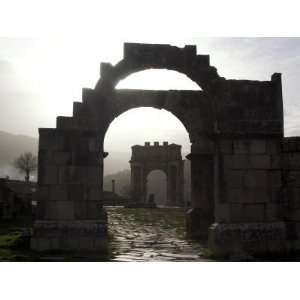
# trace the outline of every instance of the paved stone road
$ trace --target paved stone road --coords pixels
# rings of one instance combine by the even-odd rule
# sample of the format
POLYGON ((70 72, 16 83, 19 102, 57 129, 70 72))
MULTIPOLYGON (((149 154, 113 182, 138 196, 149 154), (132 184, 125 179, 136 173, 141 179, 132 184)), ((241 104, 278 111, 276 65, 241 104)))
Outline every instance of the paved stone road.
POLYGON ((195 242, 189 241, 184 238, 185 232, 185 213, 184 209, 178 208, 144 209, 136 209, 114 208, 107 208, 109 224, 110 244, 114 258, 111 260, 120 262, 137 261, 210 261, 202 256, 205 247, 195 242))

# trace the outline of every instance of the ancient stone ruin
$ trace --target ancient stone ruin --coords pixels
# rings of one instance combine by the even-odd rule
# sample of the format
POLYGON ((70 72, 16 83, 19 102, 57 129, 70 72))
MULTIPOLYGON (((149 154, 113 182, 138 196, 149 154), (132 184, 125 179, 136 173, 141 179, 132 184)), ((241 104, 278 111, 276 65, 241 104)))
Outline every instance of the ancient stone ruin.
POLYGON ((134 199, 142 204, 147 202, 147 177, 150 172, 154 170, 161 170, 167 175, 167 199, 166 206, 184 206, 184 176, 183 172, 184 162, 181 155, 181 146, 174 144, 168 144, 168 142, 164 142, 163 145, 159 145, 159 142, 154 142, 154 145, 150 145, 150 142, 145 142, 145 146, 136 145, 132 147, 132 156, 130 161, 131 169, 131 187, 133 200, 134 199))
POLYGON ((72 117, 58 117, 56 129, 43 128, 39 130, 38 207, 38 219, 34 225, 32 248, 37 250, 56 249, 74 249, 99 250, 105 245, 107 230, 106 214, 102 206, 102 184, 105 153, 103 147, 104 136, 111 122, 125 111, 139 107, 150 107, 167 110, 175 115, 185 127, 190 137, 191 151, 187 158, 191 161, 192 207, 187 216, 187 229, 190 236, 197 238, 208 238, 210 248, 215 254, 225 255, 243 251, 253 254, 284 252, 299 249, 300 221, 300 140, 296 138, 284 138, 283 125, 283 108, 281 74, 274 73, 268 81, 229 80, 219 76, 216 68, 212 66, 208 55, 198 55, 195 46, 176 47, 168 45, 136 44, 124 43, 124 58, 114 66, 109 63, 101 63, 101 76, 94 89, 83 89, 82 102, 74 102, 72 117), (202 91, 171 91, 115 90, 117 83, 132 73, 150 68, 174 70, 184 74, 201 87, 202 91))

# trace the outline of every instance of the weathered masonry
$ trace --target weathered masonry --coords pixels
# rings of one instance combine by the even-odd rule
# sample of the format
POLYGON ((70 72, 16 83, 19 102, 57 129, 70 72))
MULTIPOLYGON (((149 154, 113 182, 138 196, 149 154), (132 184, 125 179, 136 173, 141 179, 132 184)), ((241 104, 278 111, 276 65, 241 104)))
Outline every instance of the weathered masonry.
POLYGON ((209 55, 197 55, 195 46, 176 47, 168 45, 134 44, 124 44, 124 58, 114 66, 109 63, 101 63, 101 76, 94 89, 83 89, 82 102, 74 102, 73 117, 58 117, 56 129, 40 129, 38 182, 39 218, 34 227, 32 247, 38 250, 58 248, 98 250, 105 244, 107 227, 105 211, 102 206, 102 186, 104 157, 103 140, 109 125, 117 116, 130 109, 140 107, 153 107, 171 112, 183 123, 190 137, 191 151, 187 158, 191 160, 192 207, 187 216, 187 227, 189 235, 199 238, 208 238, 210 248, 217 254, 230 254, 236 251, 244 251, 254 254, 295 250, 299 248, 300 222, 300 143, 298 139, 285 139, 283 131, 283 110, 281 74, 275 72, 268 81, 229 80, 219 76, 216 68, 210 65, 209 55), (133 73, 150 68, 157 68, 173 70, 183 73, 201 87, 202 91, 167 91, 115 90, 116 83, 133 73))
POLYGON ((164 142, 163 145, 159 145, 159 142, 154 142, 154 145, 150 145, 150 142, 145 142, 145 146, 136 145, 132 147, 132 156, 130 161, 131 169, 131 189, 133 193, 133 199, 142 203, 147 203, 147 177, 150 172, 154 170, 161 170, 166 174, 167 180, 167 200, 166 204, 169 206, 184 206, 184 181, 183 172, 184 162, 181 155, 181 146, 174 144, 168 144, 168 142, 164 142))

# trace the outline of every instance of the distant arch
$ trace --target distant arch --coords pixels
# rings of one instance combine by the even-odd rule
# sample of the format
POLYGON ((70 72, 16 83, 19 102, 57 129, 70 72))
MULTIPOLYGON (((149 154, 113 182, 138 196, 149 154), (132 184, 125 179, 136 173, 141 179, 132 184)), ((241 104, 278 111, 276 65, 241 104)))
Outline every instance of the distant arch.
POLYGON ((167 199, 166 204, 169 206, 184 206, 184 161, 181 155, 181 146, 174 144, 168 144, 168 142, 163 142, 163 144, 159 144, 159 142, 155 142, 152 144, 146 141, 144 145, 136 145, 132 146, 132 154, 130 162, 131 170, 131 190, 135 202, 143 204, 147 202, 147 178, 150 173, 155 170, 161 170, 167 175, 167 199))

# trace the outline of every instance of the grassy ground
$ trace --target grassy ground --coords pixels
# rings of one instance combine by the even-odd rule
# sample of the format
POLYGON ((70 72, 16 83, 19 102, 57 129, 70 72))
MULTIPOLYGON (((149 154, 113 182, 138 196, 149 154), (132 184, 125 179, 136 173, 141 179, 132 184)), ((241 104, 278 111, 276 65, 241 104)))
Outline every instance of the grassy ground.
POLYGON ((32 224, 32 220, 29 218, 24 218, 12 221, 6 220, 0 222, 0 261, 29 261, 33 259, 33 254, 30 250, 30 232, 32 224))

